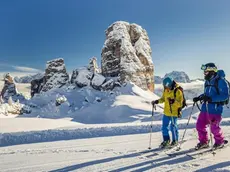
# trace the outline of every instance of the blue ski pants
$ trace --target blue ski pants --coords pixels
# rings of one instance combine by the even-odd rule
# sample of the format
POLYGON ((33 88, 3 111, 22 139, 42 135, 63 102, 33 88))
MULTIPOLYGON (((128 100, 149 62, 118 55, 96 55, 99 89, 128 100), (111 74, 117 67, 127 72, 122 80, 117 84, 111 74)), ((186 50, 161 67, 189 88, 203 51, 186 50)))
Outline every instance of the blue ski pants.
POLYGON ((166 140, 170 140, 169 129, 169 125, 170 127, 170 129, 172 133, 172 140, 174 141, 178 141, 178 134, 179 134, 178 130, 178 126, 177 122, 178 118, 176 117, 174 117, 163 115, 162 124, 162 130, 163 140, 166 141, 166 140))

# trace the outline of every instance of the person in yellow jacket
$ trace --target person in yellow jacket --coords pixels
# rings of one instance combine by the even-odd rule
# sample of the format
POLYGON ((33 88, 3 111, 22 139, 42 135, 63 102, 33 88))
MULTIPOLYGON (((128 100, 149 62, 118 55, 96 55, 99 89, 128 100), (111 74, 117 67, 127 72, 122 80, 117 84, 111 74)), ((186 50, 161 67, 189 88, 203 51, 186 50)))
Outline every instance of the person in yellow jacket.
POLYGON ((179 116, 180 118, 181 114, 181 108, 183 104, 183 93, 179 88, 178 90, 179 85, 171 78, 170 77, 166 77, 163 81, 164 91, 162 96, 159 100, 152 101, 152 105, 154 106, 156 104, 160 103, 164 103, 164 114, 162 120, 162 129, 163 141, 160 146, 162 148, 170 146, 174 146, 178 144, 178 128, 177 121, 179 116), (172 133, 172 142, 170 142, 169 127, 170 124, 170 129, 172 133))

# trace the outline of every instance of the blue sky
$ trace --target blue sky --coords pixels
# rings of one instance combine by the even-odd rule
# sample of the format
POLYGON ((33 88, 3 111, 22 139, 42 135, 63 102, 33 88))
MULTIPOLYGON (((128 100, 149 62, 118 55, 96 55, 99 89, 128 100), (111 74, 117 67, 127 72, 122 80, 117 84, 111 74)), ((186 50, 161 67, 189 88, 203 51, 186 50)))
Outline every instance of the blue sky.
POLYGON ((175 70, 182 70, 189 74, 190 78, 202 77, 201 64, 208 62, 215 62, 219 68, 223 68, 230 77, 230 68, 228 67, 230 63, 230 0, 195 0, 191 1, 183 0, 118 0, 115 1, 109 0, 19 0, 0 0, 0 72, 36 72, 40 70, 44 70, 46 61, 60 57, 64 58, 68 72, 80 66, 87 65, 90 57, 96 56, 100 65, 101 50, 105 40, 105 30, 114 22, 120 20, 141 25, 147 32, 150 39, 152 51, 152 57, 155 68, 155 74, 163 76, 166 73, 175 70))

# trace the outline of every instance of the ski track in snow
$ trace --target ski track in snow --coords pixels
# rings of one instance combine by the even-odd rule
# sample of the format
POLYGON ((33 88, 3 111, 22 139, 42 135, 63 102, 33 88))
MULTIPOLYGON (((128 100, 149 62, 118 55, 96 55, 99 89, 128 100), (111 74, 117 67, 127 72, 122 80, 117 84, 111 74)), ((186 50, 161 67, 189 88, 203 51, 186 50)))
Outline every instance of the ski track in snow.
MULTIPOLYGON (((1 162, 0 160, 1 171, 5 172, 18 171, 50 171, 54 172, 69 171, 108 171, 112 172, 119 171, 197 171, 230 171, 230 164, 228 152, 230 152, 230 148, 228 147, 217 152, 216 156, 209 154, 194 159, 184 154, 175 157, 171 157, 166 154, 174 151, 173 150, 159 151, 161 152, 155 151, 160 143, 161 133, 157 132, 152 134, 152 151, 150 152, 141 154, 140 152, 147 150, 149 143, 149 134, 144 134, 121 136, 106 137, 86 139, 64 141, 40 143, 20 145, 0 148, 0 154, 1 162)), ((185 139, 187 140, 182 146, 182 151, 188 150, 196 145, 197 142, 192 129, 187 132, 185 139)), ((227 138, 230 139, 230 132, 229 132, 230 127, 223 127, 227 138)), ((179 133, 182 134, 182 129, 179 133)))

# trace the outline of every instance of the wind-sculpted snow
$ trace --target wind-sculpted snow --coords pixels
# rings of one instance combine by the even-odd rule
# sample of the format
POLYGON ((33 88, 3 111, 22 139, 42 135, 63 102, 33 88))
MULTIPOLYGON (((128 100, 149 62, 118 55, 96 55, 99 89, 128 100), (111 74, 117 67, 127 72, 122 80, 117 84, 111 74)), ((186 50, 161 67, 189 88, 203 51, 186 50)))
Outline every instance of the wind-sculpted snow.
MULTIPOLYGON (((126 86, 116 87, 111 91, 102 91, 96 90, 90 86, 88 86, 81 88, 73 87, 73 85, 66 86, 62 88, 53 89, 48 92, 40 94, 35 96, 26 104, 31 107, 32 112, 28 115, 23 115, 26 116, 34 117, 38 116, 44 118, 57 118, 70 117, 74 121, 87 124, 113 123, 117 123, 119 122, 123 123, 128 122, 143 121, 147 121, 151 120, 151 106, 150 102, 154 99, 159 97, 150 92, 145 91, 136 86, 132 84, 127 84, 126 86), (65 96, 66 100, 65 102, 58 106, 56 104, 56 99, 61 96, 65 96)), ((162 109, 160 106, 156 111, 156 120, 161 119, 162 109)))
MULTIPOLYGON (((122 135, 138 134, 145 133, 149 133, 150 129, 150 123, 131 123, 127 124, 116 124, 108 125, 109 124, 102 125, 81 125, 78 127, 66 127, 66 129, 52 129, 48 130, 20 132, 4 133, 0 133, 0 146, 6 146, 19 144, 23 144, 40 142, 44 142, 62 140, 81 139, 85 138, 104 137, 122 135)), ((190 128, 195 128, 195 120, 191 120, 191 121, 187 127, 187 122, 188 121, 184 120, 179 122, 178 129, 185 129, 185 127, 190 128)), ((157 132, 161 131, 161 126, 162 126, 161 122, 155 122, 152 127, 152 131, 157 132)), ((224 126, 230 126, 230 119, 224 119, 221 125, 224 126)))

